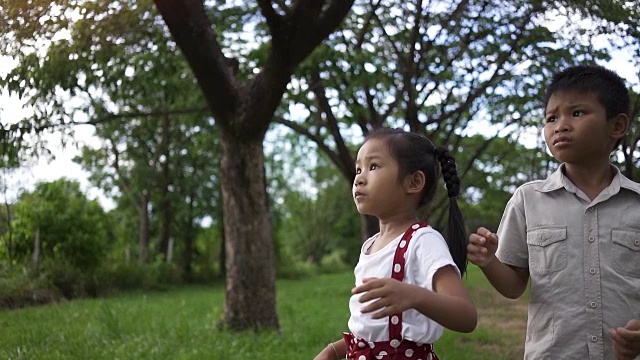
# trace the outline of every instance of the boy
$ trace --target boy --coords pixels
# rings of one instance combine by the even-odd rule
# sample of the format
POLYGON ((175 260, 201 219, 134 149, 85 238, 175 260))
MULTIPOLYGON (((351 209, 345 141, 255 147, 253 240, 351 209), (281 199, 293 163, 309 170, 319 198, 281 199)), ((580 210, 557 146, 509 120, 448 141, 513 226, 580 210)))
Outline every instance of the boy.
POLYGON ((533 181, 518 188, 506 206, 497 235, 484 228, 469 236, 468 259, 480 267, 493 286, 507 298, 517 298, 522 295, 531 279, 527 332, 525 344, 525 359, 640 359, 640 185, 626 178, 610 161, 611 152, 620 144, 628 129, 629 96, 623 80, 616 73, 599 66, 573 66, 555 75, 545 94, 545 114, 544 137, 550 152, 561 164, 556 172, 543 181, 533 181))

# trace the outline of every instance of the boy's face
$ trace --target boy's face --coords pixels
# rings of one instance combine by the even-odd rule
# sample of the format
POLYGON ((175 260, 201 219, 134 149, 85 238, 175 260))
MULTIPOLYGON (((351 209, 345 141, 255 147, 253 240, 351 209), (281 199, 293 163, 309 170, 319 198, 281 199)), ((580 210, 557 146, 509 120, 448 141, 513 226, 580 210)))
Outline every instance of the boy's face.
POLYGON ((619 138, 615 120, 607 121, 605 108, 593 93, 583 93, 566 91, 553 94, 549 100, 545 112, 545 119, 544 134, 546 143, 552 154, 558 161, 574 164, 583 164, 587 165, 604 159, 608 162, 611 151, 615 142, 619 138))

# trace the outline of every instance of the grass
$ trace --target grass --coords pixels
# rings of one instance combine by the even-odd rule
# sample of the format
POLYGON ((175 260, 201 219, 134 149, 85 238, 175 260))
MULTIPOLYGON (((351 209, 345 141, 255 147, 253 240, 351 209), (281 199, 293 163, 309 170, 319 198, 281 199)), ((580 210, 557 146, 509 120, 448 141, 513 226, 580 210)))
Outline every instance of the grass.
MULTIPOLYGON (((155 293, 133 293, 112 298, 80 300, 57 304, 0 312, 0 359, 211 359, 216 360, 259 359, 263 360, 312 359, 329 341, 337 339, 346 328, 349 292, 352 285, 352 273, 343 273, 317 276, 303 280, 278 280, 278 311, 282 332, 246 333, 233 333, 217 330, 217 322, 221 317, 224 301, 224 286, 194 287, 155 293)), ((441 360, 454 359, 522 359, 522 353, 526 320, 526 301, 512 301, 501 298, 491 289, 476 266, 472 266, 465 281, 479 310, 480 320, 478 328, 471 334, 446 333, 435 345, 441 360)))

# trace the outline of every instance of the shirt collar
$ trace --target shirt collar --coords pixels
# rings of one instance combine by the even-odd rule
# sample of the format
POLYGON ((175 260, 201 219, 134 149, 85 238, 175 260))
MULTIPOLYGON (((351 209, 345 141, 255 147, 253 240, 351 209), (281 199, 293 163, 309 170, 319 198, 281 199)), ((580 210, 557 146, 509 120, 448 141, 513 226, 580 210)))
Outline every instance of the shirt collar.
MULTIPOLYGON (((541 182, 536 190, 540 192, 550 192, 564 187, 569 191, 576 192, 576 187, 563 173, 565 166, 563 162, 555 172, 551 174, 548 178, 541 182)), ((613 165, 611 165, 615 173, 614 177, 611 183, 604 191, 608 191, 614 194, 619 192, 621 188, 632 191, 640 195, 640 184, 632 181, 623 175, 617 167, 613 165)))

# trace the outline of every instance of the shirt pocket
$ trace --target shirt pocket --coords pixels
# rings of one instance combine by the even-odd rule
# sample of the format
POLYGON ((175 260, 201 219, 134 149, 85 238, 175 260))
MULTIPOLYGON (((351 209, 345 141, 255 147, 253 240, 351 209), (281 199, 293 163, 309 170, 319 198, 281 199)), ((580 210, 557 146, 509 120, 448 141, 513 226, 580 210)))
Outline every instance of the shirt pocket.
POLYGON ((527 241, 529 252, 529 267, 531 272, 541 274, 555 272, 562 270, 567 266, 567 230, 566 226, 548 226, 544 227, 533 228, 527 231, 527 241))
POLYGON ((632 229, 612 229, 612 240, 613 244, 612 255, 613 260, 612 265, 613 269, 618 273, 622 275, 636 278, 640 278, 640 230, 632 229))

